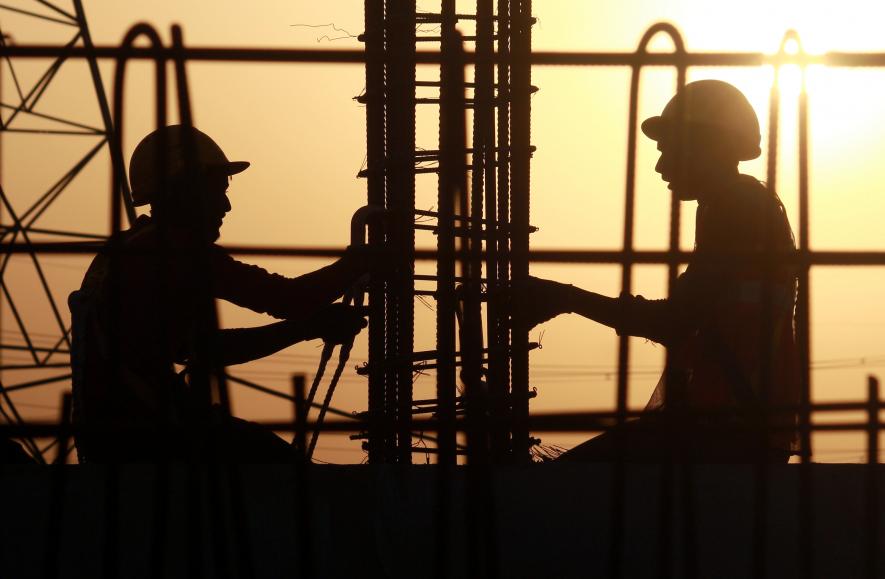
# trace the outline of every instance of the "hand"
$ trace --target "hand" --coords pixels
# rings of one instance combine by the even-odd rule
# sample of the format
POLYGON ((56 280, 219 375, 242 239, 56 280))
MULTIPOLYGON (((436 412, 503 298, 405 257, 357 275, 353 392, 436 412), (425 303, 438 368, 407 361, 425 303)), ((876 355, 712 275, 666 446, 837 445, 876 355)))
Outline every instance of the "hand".
POLYGON ((307 322, 307 332, 308 339, 321 338, 325 343, 338 344, 349 343, 368 324, 364 316, 364 309, 339 303, 334 303, 317 312, 307 322))
POLYGON ((388 274, 395 270, 399 261, 394 254, 388 248, 362 245, 352 245, 347 247, 345 254, 341 259, 353 272, 356 277, 369 273, 384 275, 388 274))
POLYGON ((516 313, 529 329, 537 325, 545 322, 561 314, 570 312, 572 298, 573 286, 539 278, 529 277, 523 282, 513 283, 510 288, 504 291, 505 296, 504 300, 505 306, 510 310, 511 320, 516 313))

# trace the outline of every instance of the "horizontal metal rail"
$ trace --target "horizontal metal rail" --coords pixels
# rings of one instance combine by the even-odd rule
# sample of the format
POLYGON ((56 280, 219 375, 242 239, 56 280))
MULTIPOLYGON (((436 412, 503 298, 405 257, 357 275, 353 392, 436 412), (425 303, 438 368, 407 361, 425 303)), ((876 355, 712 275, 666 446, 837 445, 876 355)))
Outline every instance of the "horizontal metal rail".
MULTIPOLYGON (((662 66, 757 67, 763 65, 818 65, 832 67, 885 67, 885 52, 828 52, 820 54, 797 53, 721 52, 694 53, 688 52, 581 52, 539 51, 527 55, 532 66, 622 66, 633 67, 662 66)), ((15 45, 0 48, 0 55, 18 58, 80 58, 154 60, 171 60, 181 57, 189 61, 288 63, 364 64, 367 56, 363 50, 284 49, 244 47, 192 47, 181 49, 170 48, 99 46, 92 48, 43 45, 15 45)), ((415 64, 441 64, 444 58, 438 51, 420 51, 415 54, 415 64)), ((464 64, 505 61, 514 57, 494 54, 490 58, 483 58, 472 52, 464 52, 464 64)))
MULTIPOLYGON (((827 266, 885 266, 885 251, 867 250, 825 250, 776 254, 716 252, 701 256, 689 251, 643 250, 626 251, 616 250, 548 249, 532 249, 529 254, 530 261, 537 263, 604 264, 658 264, 662 265, 713 262, 725 258, 741 263, 752 263, 765 259, 768 263, 827 266)), ((245 256, 325 258, 336 258, 345 254, 345 248, 331 247, 311 247, 233 245, 224 247, 230 255, 245 256)), ((54 254, 95 254, 103 246, 92 242, 35 242, 28 244, 14 243, 3 246, 2 252, 17 254, 43 253, 54 254)), ((415 261, 436 261, 438 256, 436 249, 415 249, 415 261)), ((456 251, 455 258, 465 257, 466 253, 456 251)))

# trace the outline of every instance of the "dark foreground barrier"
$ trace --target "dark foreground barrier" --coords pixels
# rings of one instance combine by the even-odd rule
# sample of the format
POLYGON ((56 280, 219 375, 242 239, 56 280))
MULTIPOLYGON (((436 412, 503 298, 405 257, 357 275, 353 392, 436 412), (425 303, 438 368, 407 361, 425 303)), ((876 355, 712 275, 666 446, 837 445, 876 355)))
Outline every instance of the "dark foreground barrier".
MULTIPOLYGON (((173 465, 167 471, 151 465, 125 465, 112 474, 105 466, 3 467, 0 488, 7 500, 0 532, 0 575, 7 577, 240 577, 432 577, 435 552, 435 467, 353 466, 313 466, 306 476, 287 465, 249 465, 237 467, 241 476, 231 479, 227 467, 173 465), (310 484, 310 509, 299 511, 298 488, 310 484), (237 502, 228 481, 239 478, 244 504, 237 502), (51 501, 53 485, 64 485, 63 501, 51 501), (306 524, 311 535, 297 535, 306 524)), ((688 511, 679 492, 682 467, 626 466, 622 566, 626 577, 658 577, 660 561, 670 561, 672 577, 686 576, 685 557, 690 556, 696 577, 753 577, 754 529, 765 528, 765 575, 782 578, 800 575, 798 468, 792 465, 771 467, 764 521, 755 521, 758 508, 753 466, 693 466, 693 505, 688 511), (661 527, 661 476, 668 471, 676 478, 668 487, 676 492, 668 528, 661 527), (693 512, 696 532, 692 554, 683 549, 681 529, 685 512, 693 512), (660 546, 669 545, 670 554, 659 553, 660 546)), ((497 568, 501 577, 596 577, 609 576, 612 468, 607 465, 548 464, 494 469, 494 519, 489 526, 495 534, 497 568)), ((864 512, 866 465, 813 465, 815 577, 854 577, 863 575, 865 535, 871 513, 864 512)), ((447 559, 453 576, 469 576, 468 527, 467 470, 459 466, 453 478, 447 559)), ((878 502, 878 524, 885 522, 885 502, 878 502)), ((885 568, 885 550, 878 551, 880 568, 885 568)))

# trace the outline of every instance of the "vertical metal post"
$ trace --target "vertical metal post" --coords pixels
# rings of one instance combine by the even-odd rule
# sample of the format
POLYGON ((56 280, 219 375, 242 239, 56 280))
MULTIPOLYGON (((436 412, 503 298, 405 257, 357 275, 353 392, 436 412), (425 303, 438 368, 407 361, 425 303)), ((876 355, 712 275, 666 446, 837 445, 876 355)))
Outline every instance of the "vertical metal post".
MULTIPOLYGON (((474 140, 479 139, 483 143, 482 160, 482 178, 485 196, 485 224, 486 234, 485 269, 487 290, 490 294, 502 286, 499 281, 500 247, 506 246, 505 230, 509 235, 510 227, 500 228, 497 213, 496 162, 496 140, 495 111, 509 108, 509 102, 499 94, 495 96, 495 65, 490 58, 494 55, 494 8, 492 0, 477 0, 477 32, 476 53, 488 59, 488 63, 477 63, 475 70, 475 122, 481 118, 482 126, 476 127, 474 140)), ((509 428, 506 418, 508 414, 509 383, 506 370, 510 349, 506 331, 507 324, 494 300, 488 300, 486 307, 486 331, 488 347, 487 392, 489 419, 489 447, 493 460, 499 463, 507 459, 509 447, 509 428)), ((499 46, 502 40, 500 35, 507 26, 498 17, 499 46)), ((497 62, 498 71, 507 66, 505 62, 497 62)), ((478 145, 474 141, 474 156, 478 145)))
MULTIPOLYGON (((497 49, 499 57, 497 63, 497 132, 496 141, 497 183, 495 188, 497 201, 496 220, 498 225, 507 224, 508 235, 497 240, 496 281, 499 287, 508 287, 510 280, 510 188, 510 166, 511 160, 510 137, 510 119, 511 97, 510 84, 511 0, 497 0, 497 49)), ((496 452, 506 453, 513 459, 512 435, 511 342, 510 322, 505 312, 495 312, 493 307, 488 314, 490 320, 496 321, 495 340, 499 346, 506 349, 507 354, 499 356, 490 365, 490 383, 499 383, 502 399, 496 402, 493 416, 502 420, 501 432, 491 441, 496 452)), ((498 391, 499 387, 492 384, 493 392, 498 391)), ((491 220, 491 207, 489 213, 491 220)))
MULTIPOLYGON (((385 206, 385 89, 384 0, 365 0, 365 8, 366 95, 367 176, 368 204, 378 206, 385 206)), ((384 361, 385 357, 385 287, 384 280, 372 275, 369 286, 369 318, 368 437, 368 459, 371 464, 385 462, 383 442, 387 426, 384 419, 385 381, 384 361)), ((385 240, 383 225, 374 219, 369 223, 368 240, 370 246, 379 249, 384 248, 385 240)))
POLYGON ((439 209, 437 242, 438 246, 437 275, 437 393, 440 425, 438 462, 442 464, 454 464, 456 459, 455 448, 456 433, 455 428, 455 265, 454 206, 456 197, 465 191, 465 159, 466 141, 464 121, 464 72, 460 34, 454 28, 454 1, 446 0, 443 4, 442 46, 443 60, 441 71, 440 148, 439 209))
MULTIPOLYGON (((462 377, 464 383, 468 426, 468 463, 487 463, 489 450, 488 439, 489 432, 488 413, 491 385, 486 374, 486 383, 483 382, 483 329, 481 295, 484 257, 488 260, 497 239, 497 231, 491 228, 491 222, 483 220, 484 194, 494 186, 486 181, 486 167, 492 145, 488 129, 493 119, 493 65, 490 59, 493 47, 492 0, 478 0, 477 5, 476 53, 482 61, 474 64, 474 103, 469 220, 465 222, 469 233, 468 254, 463 257, 462 268, 465 278, 463 296, 463 316, 461 326, 462 377), (486 251, 483 251, 484 238, 486 251)), ((488 356, 490 361, 507 353, 497 351, 490 334, 488 356)), ((491 322, 491 316, 487 316, 487 322, 491 322)))
POLYGON ((438 207, 437 311, 436 320, 437 340, 438 466, 436 517, 436 577, 448 577, 451 573, 451 515, 454 468, 456 462, 455 369, 455 316, 456 312, 454 214, 455 198, 466 191, 466 132, 464 116, 464 68, 461 35, 455 28, 455 0, 442 0, 442 54, 440 100, 440 165, 438 207))
MULTIPOLYGON (((510 216, 511 236, 511 269, 512 281, 517 284, 526 282, 529 276, 529 236, 531 133, 531 92, 532 8, 531 0, 513 0, 510 22, 512 38, 511 81, 512 116, 511 121, 511 147, 512 171, 510 216)), ((512 313, 511 343, 513 428, 512 433, 514 462, 525 463, 530 461, 530 440, 528 427, 529 411, 529 367, 528 328, 519 310, 512 313)))
POLYGON ((414 281, 415 139, 415 1, 387 0, 385 26, 387 42, 386 130, 387 142, 386 176, 387 192, 387 207, 392 210, 387 246, 399 259, 399 266, 388 284, 386 359, 406 362, 387 366, 385 415, 396 422, 396 429, 387 436, 386 453, 389 462, 411 463, 411 431, 409 427, 411 412, 413 378, 411 364, 414 340, 414 281))
MULTIPOLYGON (((494 66, 491 60, 494 43, 492 0, 477 0, 475 52, 481 60, 474 65, 474 101, 472 151, 472 182, 470 194, 467 247, 468 251, 461 256, 464 276, 461 331, 462 375, 466 415, 469 566, 473 577, 494 577, 498 576, 496 540, 495 507, 489 440, 490 430, 500 430, 499 424, 489 427, 489 410, 492 386, 489 373, 483 374, 483 327, 481 298, 483 263, 491 264, 486 273, 490 279, 498 264, 491 260, 499 233, 494 227, 494 173, 486 168, 492 162, 494 107, 493 100, 494 66), (484 220, 483 203, 489 197, 492 203, 486 208, 489 219, 484 220), (485 181, 490 173, 493 180, 485 181), (482 249, 485 238, 485 255, 482 249)), ((489 332, 488 361, 508 355, 494 342, 494 334, 489 332)), ((494 324, 489 310, 487 318, 488 327, 493 328, 494 324)), ((487 289, 494 286, 489 280, 487 289)))

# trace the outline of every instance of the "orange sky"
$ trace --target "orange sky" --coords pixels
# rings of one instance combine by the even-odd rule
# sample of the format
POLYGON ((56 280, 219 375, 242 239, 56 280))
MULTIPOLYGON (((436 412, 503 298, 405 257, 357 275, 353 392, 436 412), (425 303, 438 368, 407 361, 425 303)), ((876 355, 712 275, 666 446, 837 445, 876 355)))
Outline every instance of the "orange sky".
MULTIPOLYGON (((233 211, 226 219, 222 243, 340 246, 346 243, 350 213, 365 202, 365 183, 355 178, 365 156, 364 109, 352 99, 363 89, 363 68, 355 65, 205 64, 189 65, 196 124, 222 144, 229 157, 253 161, 253 166, 231 183, 233 211)), ((532 82, 542 89, 533 99, 532 223, 540 228, 532 247, 615 248, 621 243, 629 70, 618 68, 536 68, 532 82)), ((702 1, 589 3, 576 0, 536 3, 535 49, 630 51, 650 24, 664 19, 678 24, 689 50, 775 52, 785 29, 795 27, 809 51, 885 51, 885 39, 878 29, 885 11, 877 2, 841 2, 837 16, 825 2, 742 2, 740 6, 702 1)), ((814 249, 881 249, 885 241, 879 221, 885 210, 883 151, 885 71, 812 69, 808 72, 811 118, 811 241, 814 249)), ((293 47, 359 47, 355 39, 317 40, 331 30, 292 25, 333 23, 353 35, 362 30, 362 2, 265 1, 260 3, 86 0, 87 13, 96 44, 116 44, 131 24, 143 20, 155 25, 167 41, 169 24, 182 23, 188 44, 293 47)), ((885 314, 878 305, 885 281, 881 269, 822 268, 813 272, 813 360, 846 360, 839 368, 813 371, 813 395, 819 400, 862 398, 867 374, 885 366, 885 314)), ((608 408, 613 404, 615 355, 614 331, 583 320, 563 316, 533 331, 533 339, 543 331, 543 350, 532 353, 535 410, 608 408)), ((11 197, 25 206, 95 141, 89 137, 4 136, 3 186, 11 197)), ((103 157, 93 164, 47 213, 41 226, 93 232, 107 232, 107 163, 103 157)), ((654 172, 655 144, 641 138, 637 164, 637 246, 648 250, 666 247, 668 192, 654 172)), ((99 120, 82 63, 70 63, 37 109, 97 124, 99 120)), ((784 70, 778 190, 796 224, 795 70, 784 70)), ((243 376, 287 391, 291 372, 313 372, 319 352, 315 344, 303 344, 270 359, 235 369, 243 376)), ((125 138, 126 156, 153 122, 149 66, 130 65, 125 138)), ((12 291, 27 297, 23 313, 47 342, 56 334, 45 301, 31 296, 36 278, 25 258, 15 258, 6 277, 12 291)), ((688 80, 715 77, 733 82, 748 95, 765 127, 771 68, 731 70, 692 69, 688 80)), ((534 266, 533 274, 565 281, 609 295, 618 293, 618 268, 605 266, 534 266)), ((630 404, 643 406, 663 361, 663 348, 635 339, 630 404)), ((63 42, 70 33, 57 25, 37 24, 25 17, 0 12, 0 25, 19 42, 63 42)), ((675 79, 671 71, 655 69, 644 72, 640 116, 655 115, 670 97, 675 79)), ((78 283, 86 262, 78 258, 46 257, 46 270, 60 304, 78 283)), ((251 418, 289 418, 290 408, 264 396, 241 391, 235 400, 237 414, 251 418)), ((862 455, 861 434, 818 438, 817 460, 855 460, 862 455)), ((350 371, 343 380, 334 404, 349 411, 366 408, 365 381, 350 371)), ((57 387, 16 396, 29 415, 56 417, 57 387)), ((318 449, 319 459, 344 462, 361 460, 359 443, 329 437, 318 449)), ((633 291, 649 297, 663 296, 664 268, 637 267, 633 291)), ((418 302, 416 349, 433 348, 432 311, 418 302)), ((436 117, 428 110, 419 114, 418 141, 423 148, 436 148, 436 117)), ((323 261, 253 260, 282 273, 294 274, 322 265, 323 261)), ((261 316, 224 306, 225 326, 252 325, 265 321, 261 316)), ((436 184, 431 177, 418 178, 418 205, 429 209, 435 204, 436 184)), ((682 240, 685 248, 691 248, 694 204, 686 203, 682 240)), ((742 166, 743 171, 764 179, 765 156, 742 166)), ((11 79, 3 66, 3 101, 15 103, 11 79)), ((431 375, 416 382, 416 395, 432 394, 434 381, 431 375)), ((34 63, 16 68, 24 85, 39 72, 34 63)), ((17 340, 15 329, 4 310, 3 341, 17 340)), ((354 350, 354 364, 365 357, 365 335, 354 350)), ((570 445, 576 438, 550 435, 544 441, 570 445)), ((111 67, 102 65, 106 87, 110 89, 111 67)), ((419 243, 430 248, 434 238, 419 236, 419 243)), ((438 3, 428 0, 419 7, 429 11, 438 3)), ((21 379, 5 372, 6 385, 21 379)), ((35 2, 9 2, 26 8, 35 2)), ((654 48, 670 50, 662 40, 654 48)))

